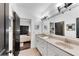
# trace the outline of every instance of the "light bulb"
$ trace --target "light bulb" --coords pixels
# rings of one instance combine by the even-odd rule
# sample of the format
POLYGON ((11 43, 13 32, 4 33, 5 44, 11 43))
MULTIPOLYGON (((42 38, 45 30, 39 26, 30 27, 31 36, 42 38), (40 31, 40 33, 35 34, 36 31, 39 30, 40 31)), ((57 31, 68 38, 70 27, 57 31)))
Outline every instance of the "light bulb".
POLYGON ((57 3, 56 7, 58 7, 62 5, 64 3, 57 3))

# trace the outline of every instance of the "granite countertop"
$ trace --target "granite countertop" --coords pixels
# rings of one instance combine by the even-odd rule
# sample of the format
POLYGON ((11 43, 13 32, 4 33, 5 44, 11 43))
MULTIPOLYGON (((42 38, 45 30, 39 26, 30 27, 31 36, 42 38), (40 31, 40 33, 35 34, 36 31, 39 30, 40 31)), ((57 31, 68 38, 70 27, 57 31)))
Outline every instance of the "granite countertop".
MULTIPOLYGON (((65 51, 66 52, 70 53, 70 54, 75 56, 79 56, 79 50, 78 52, 79 48, 79 45, 68 43, 65 42, 61 40, 56 39, 51 37, 52 38, 42 37, 39 35, 40 38, 55 46, 65 51)), ((78 42, 77 41, 77 43, 78 43, 78 42)))

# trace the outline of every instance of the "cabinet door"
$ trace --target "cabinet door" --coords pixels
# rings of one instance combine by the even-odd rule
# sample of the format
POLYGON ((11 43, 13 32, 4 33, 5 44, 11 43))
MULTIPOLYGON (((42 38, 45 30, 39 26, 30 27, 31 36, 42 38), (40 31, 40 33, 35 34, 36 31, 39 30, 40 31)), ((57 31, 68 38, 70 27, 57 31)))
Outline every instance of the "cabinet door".
POLYGON ((36 47, 40 52, 42 55, 41 49, 42 51, 41 46, 41 41, 39 37, 36 37, 36 47))
POLYGON ((48 56, 55 56, 56 55, 55 48, 54 46, 48 43, 48 56))
POLYGON ((41 45, 42 41, 37 35, 36 37, 36 48, 41 52, 39 53, 43 54, 42 50, 42 46, 41 45))
POLYGON ((46 56, 47 54, 47 42, 44 40, 38 37, 35 38, 37 38, 36 41, 36 46, 37 48, 43 56, 46 56))
POLYGON ((43 52, 42 55, 45 56, 49 53, 47 53, 48 46, 46 41, 41 39, 42 41, 41 46, 42 50, 41 51, 43 52))
POLYGON ((41 45, 42 41, 43 40, 38 37, 36 37, 36 47, 42 46, 41 45))
POLYGON ((71 56, 71 55, 67 53, 62 50, 60 50, 60 49, 56 47, 51 44, 48 43, 48 56, 71 56))

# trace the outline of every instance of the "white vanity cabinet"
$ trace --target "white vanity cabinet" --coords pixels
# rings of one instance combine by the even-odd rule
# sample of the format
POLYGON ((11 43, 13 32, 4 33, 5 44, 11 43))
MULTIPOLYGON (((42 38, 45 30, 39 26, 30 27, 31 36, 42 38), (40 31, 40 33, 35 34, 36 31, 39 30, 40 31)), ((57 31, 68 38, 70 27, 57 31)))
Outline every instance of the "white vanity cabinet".
POLYGON ((50 43, 41 38, 37 36, 36 39, 36 47, 42 55, 43 56, 70 56, 72 55, 64 51, 50 43))
POLYGON ((71 56, 71 55, 64 51, 51 44, 49 42, 48 45, 48 56, 71 56))

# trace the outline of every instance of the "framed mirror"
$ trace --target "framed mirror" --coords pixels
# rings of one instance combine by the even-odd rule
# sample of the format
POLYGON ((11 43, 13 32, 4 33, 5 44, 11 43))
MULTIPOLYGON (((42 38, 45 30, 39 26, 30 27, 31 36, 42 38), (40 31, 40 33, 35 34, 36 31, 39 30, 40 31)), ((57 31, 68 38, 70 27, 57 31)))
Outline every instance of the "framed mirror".
POLYGON ((75 31, 75 24, 67 24, 66 27, 67 27, 67 31, 75 31))
POLYGON ((55 23, 51 22, 50 23, 50 34, 53 34, 55 29, 55 23))

